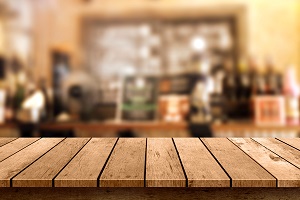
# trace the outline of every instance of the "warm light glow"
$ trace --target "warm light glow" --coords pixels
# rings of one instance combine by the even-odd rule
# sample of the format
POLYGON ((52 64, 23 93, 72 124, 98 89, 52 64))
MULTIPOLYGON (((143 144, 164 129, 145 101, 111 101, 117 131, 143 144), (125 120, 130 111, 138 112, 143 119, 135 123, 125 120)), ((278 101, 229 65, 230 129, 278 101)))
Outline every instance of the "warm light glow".
POLYGON ((145 85, 145 80, 143 78, 139 78, 136 80, 136 84, 138 88, 143 88, 145 85))
POLYGON ((193 50, 194 50, 198 52, 202 52, 206 49, 207 45, 205 40, 203 40, 205 39, 201 37, 197 37, 193 39, 191 45, 193 50))

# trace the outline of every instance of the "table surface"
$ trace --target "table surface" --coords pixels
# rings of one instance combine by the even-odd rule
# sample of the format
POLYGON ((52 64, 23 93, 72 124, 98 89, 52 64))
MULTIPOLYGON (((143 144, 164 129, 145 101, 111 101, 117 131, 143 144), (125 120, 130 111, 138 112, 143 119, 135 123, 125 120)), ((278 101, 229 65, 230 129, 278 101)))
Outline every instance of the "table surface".
POLYGON ((0 138, 0 187, 300 187, 300 139, 274 138, 142 138, 0 138))

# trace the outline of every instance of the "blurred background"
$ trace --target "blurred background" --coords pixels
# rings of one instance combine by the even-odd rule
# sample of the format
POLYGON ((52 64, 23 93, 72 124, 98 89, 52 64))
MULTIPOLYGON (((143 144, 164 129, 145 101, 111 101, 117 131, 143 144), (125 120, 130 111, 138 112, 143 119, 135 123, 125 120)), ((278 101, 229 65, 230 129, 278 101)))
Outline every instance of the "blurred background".
POLYGON ((79 137, 106 137, 111 136, 134 137, 299 137, 300 129, 299 85, 300 71, 300 0, 215 0, 211 1, 191 0, 109 0, 0 0, 0 137, 29 137, 33 136, 52 137, 74 136, 79 137))

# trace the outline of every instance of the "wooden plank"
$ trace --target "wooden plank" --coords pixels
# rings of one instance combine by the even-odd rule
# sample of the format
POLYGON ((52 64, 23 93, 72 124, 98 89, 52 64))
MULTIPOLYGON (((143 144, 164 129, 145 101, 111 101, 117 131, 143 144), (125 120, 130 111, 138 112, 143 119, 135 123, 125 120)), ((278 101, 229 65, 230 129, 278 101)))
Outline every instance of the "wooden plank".
POLYGON ((277 186, 280 187, 300 187, 300 170, 288 162, 277 155, 273 153, 261 145, 254 141, 249 138, 230 138, 230 140, 234 143, 263 167, 273 175, 277 180, 277 186))
POLYGON ((277 139, 290 145, 299 150, 300 150, 300 138, 277 138, 277 139))
POLYGON ((300 168, 300 151, 274 138, 254 138, 252 139, 258 142, 275 153, 289 162, 300 168))
POLYGON ((186 187, 186 179, 179 159, 176 151, 175 147, 171 138, 149 138, 147 141, 147 146, 146 169, 146 187, 186 187))
POLYGON ((25 168, 49 150, 63 140, 63 138, 42 138, 36 142, 20 151, 8 158, 1 162, 0 163, 0 187, 10 187, 10 179, 16 175, 25 168))
POLYGON ((35 162, 19 174, 14 178, 12 180, 12 187, 52 187, 52 180, 59 172, 73 157, 89 140, 89 138, 67 138, 35 162))
POLYGON ((264 169, 254 161, 247 155, 231 142, 226 138, 202 138, 202 140, 207 147, 212 153, 232 179, 232 187, 276 187, 276 179, 272 176, 264 169))
POLYGON ((144 187, 144 176, 145 162, 146 138, 120 138, 116 145, 108 162, 100 178, 99 183, 100 187, 144 187))
POLYGON ((174 138, 175 146, 176 146, 185 171, 188 179, 188 187, 230 187, 230 179, 203 144, 198 138, 174 138))
POLYGON ((19 151, 25 147, 31 144, 39 139, 40 138, 19 138, 19 139, 12 141, 9 143, 1 147, 0 148, 0 162, 7 158, 8 157, 19 151))
POLYGON ((16 139, 17 138, 0 138, 0 147, 16 139))
POLYGON ((97 180, 100 173, 117 139, 118 138, 92 138, 88 143, 72 160, 60 173, 55 179, 54 182, 55 187, 97 187, 97 180))
POLYGON ((30 188, 0 188, 0 196, 1 200, 195 200, 199 199, 208 200, 279 200, 299 200, 300 192, 300 188, 224 188, 148 188, 96 188, 94 187, 88 188, 30 188))

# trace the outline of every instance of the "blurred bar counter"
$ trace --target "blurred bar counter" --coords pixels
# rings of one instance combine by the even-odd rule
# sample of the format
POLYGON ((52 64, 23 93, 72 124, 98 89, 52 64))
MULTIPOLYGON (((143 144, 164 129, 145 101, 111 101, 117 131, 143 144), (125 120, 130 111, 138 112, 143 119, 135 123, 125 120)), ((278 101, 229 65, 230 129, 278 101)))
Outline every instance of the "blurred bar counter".
MULTIPOLYGON (((191 137, 188 126, 188 123, 184 122, 173 123, 159 122, 122 122, 110 121, 108 122, 86 122, 50 123, 44 123, 34 126, 32 133, 32 135, 25 135, 26 137, 30 136, 41 137, 119 137, 165 137, 191 137)), ((235 121, 233 122, 229 122, 225 124, 211 124, 210 127, 213 133, 213 137, 287 137, 291 138, 300 136, 300 126, 258 126, 250 121, 235 121)), ((0 137, 18 137, 22 136, 21 131, 23 127, 14 123, 0 124, 0 137)))

